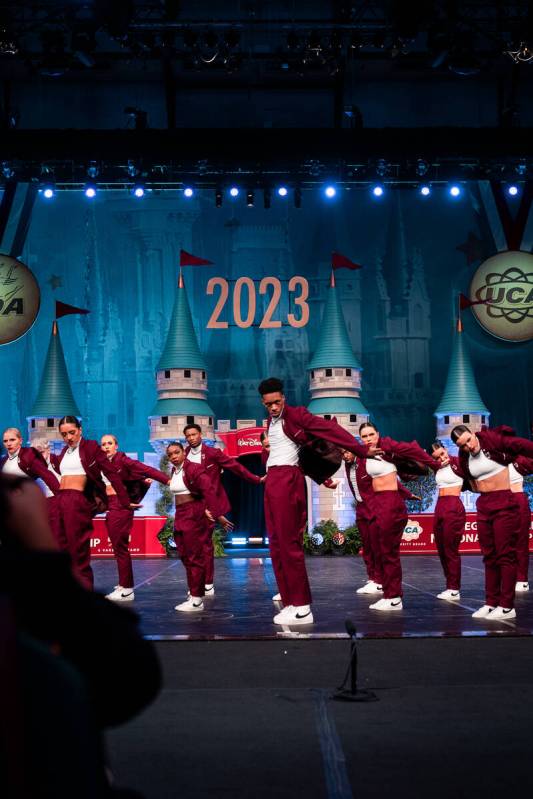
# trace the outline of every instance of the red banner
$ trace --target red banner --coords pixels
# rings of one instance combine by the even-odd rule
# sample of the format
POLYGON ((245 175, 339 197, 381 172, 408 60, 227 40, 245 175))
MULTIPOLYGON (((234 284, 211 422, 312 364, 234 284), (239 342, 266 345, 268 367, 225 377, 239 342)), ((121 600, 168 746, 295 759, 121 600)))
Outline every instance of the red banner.
MULTIPOLYGON (((434 514, 424 514, 416 515, 409 515, 408 522, 404 530, 400 547, 401 554, 433 554, 437 552, 433 530, 434 514)), ((467 513, 464 532, 459 551, 464 554, 480 554, 477 530, 476 513, 467 513)), ((529 547, 533 551, 533 537, 530 531, 529 547)))
MULTIPOLYGON (((166 554, 157 538, 157 535, 166 522, 166 518, 161 516, 135 516, 129 543, 129 550, 132 557, 165 557, 166 554)), ((106 525, 104 517, 98 517, 93 520, 93 535, 91 539, 91 557, 114 557, 112 546, 108 538, 106 525)))
POLYGON ((225 446, 224 453, 231 457, 239 457, 243 455, 261 453, 262 447, 260 437, 262 433, 267 431, 262 427, 251 427, 238 430, 232 430, 228 432, 219 432, 217 434, 223 442, 225 446))

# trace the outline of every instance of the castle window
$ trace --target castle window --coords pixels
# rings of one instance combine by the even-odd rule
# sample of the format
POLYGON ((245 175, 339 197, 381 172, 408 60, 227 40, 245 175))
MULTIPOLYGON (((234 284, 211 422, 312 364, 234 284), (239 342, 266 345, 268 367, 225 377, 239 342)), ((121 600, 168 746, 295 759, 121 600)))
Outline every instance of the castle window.
POLYGON ((187 416, 187 422, 186 420, 187 425, 196 423, 195 422, 195 420, 194 416, 187 416))
POLYGON ((161 419, 161 424, 164 425, 168 425, 168 416, 162 416, 161 419))
POLYGON ((184 378, 191 378, 191 370, 189 369, 185 369, 184 372, 184 378))
POLYGON ((450 415, 445 415, 444 418, 444 422, 445 424, 449 424, 450 417, 448 416, 450 415))
POLYGON ((331 415, 329 414, 325 414, 324 417, 324 419, 329 420, 331 419, 331 415))
POLYGON ((352 369, 347 369, 346 368, 345 373, 347 377, 352 376, 352 369))
POLYGON ((313 369, 311 372, 311 378, 314 378, 315 377, 315 373, 313 369))
POLYGON ((48 418, 47 421, 47 427, 49 428, 53 428, 54 426, 54 419, 52 418, 48 418))
POLYGON ((357 421, 357 415, 355 414, 351 414, 350 417, 350 422, 352 423, 356 423, 357 421))
POLYGON ((463 423, 469 423, 470 421, 470 415, 468 414, 463 414, 463 423))
POLYGON ((170 378, 171 374, 171 371, 169 370, 165 370, 165 374, 164 375, 166 379, 170 378))
POLYGON ((484 414, 483 416, 482 414, 481 419, 482 424, 485 424, 486 419, 484 414))
POLYGON ((213 424, 213 420, 212 417, 209 417, 208 420, 208 424, 211 425, 213 424))
POLYGON ((424 377, 423 373, 419 372, 415 373, 414 374, 414 387, 417 388, 423 388, 424 384, 424 377))
POLYGON ((32 429, 34 429, 36 425, 35 419, 32 419, 31 421, 31 425, 32 429))
POLYGON ((205 379, 206 377, 206 372, 204 371, 202 371, 202 379, 205 379))
POLYGON ((331 377, 333 373, 333 370, 331 369, 325 369, 325 376, 327 377, 331 377))

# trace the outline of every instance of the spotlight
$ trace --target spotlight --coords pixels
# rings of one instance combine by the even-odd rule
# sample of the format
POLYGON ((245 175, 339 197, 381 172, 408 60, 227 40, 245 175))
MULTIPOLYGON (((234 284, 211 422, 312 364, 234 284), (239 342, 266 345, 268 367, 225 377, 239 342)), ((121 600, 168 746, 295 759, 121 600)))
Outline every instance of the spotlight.
POLYGON ((194 195, 194 191, 193 188, 189 186, 184 188, 183 193, 186 198, 190 198, 194 195))
POLYGON ((263 192, 264 196, 264 208, 268 210, 271 206, 271 190, 269 187, 265 187, 263 192))
POLYGON ((96 184, 92 182, 88 182, 85 186, 84 191, 86 197, 90 199, 92 199, 96 196, 97 190, 96 184))
POLYGON ((429 185, 425 184, 419 187, 419 192, 422 196, 426 197, 430 195, 431 194, 431 190, 429 185))
POLYGON ((55 193, 55 189, 53 185, 49 184, 45 184, 42 189, 42 193, 44 198, 48 199, 52 199, 54 197, 55 193))
POLYGON ((283 186, 280 186, 277 191, 278 195, 281 197, 285 197, 288 195, 288 191, 287 187, 283 186))
POLYGON ((510 196, 515 196, 517 195, 519 190, 517 186, 513 184, 508 186, 507 191, 510 196))
POLYGON ((254 206, 254 193, 252 190, 248 190, 246 194, 246 204, 249 208, 254 206))
POLYGON ((331 185, 327 185, 324 191, 325 196, 331 199, 331 198, 335 197, 337 192, 335 187, 331 185))
POLYGON ((232 186, 229 191, 231 197, 237 197, 239 194, 239 190, 236 186, 232 186))
POLYGON ((453 184, 449 189, 449 193, 452 197, 456 198, 460 196, 461 192, 461 190, 459 186, 455 184, 453 184))
POLYGON ((372 187, 372 194, 376 197, 382 197, 384 193, 384 187, 378 184, 372 187))
POLYGON ((298 209, 301 208, 302 201, 302 197, 301 188, 297 186, 294 190, 294 207, 298 209))
POLYGON ((221 189, 217 188, 215 192, 215 205, 218 209, 222 206, 223 198, 223 193, 221 189))

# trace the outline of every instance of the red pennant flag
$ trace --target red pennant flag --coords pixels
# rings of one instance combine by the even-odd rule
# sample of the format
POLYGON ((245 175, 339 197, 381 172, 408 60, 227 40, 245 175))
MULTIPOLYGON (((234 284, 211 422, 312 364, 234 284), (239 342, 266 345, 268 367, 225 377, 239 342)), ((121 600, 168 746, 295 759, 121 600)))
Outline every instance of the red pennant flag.
POLYGON ((182 249, 180 249, 180 267, 187 266, 194 266, 213 265, 213 262, 199 257, 189 253, 182 249))
POLYGON ((461 292, 459 295, 459 306, 460 310, 464 310, 473 306, 483 304, 488 304, 488 302, 483 300, 472 301, 461 292))
POLYGON ((76 307, 56 300, 56 304, 55 315, 56 320, 64 316, 72 314, 88 314, 89 310, 76 307))
POLYGON ((333 271, 334 270, 342 268, 346 268, 352 270, 357 270, 363 267, 361 266, 363 265, 357 264, 349 259, 345 256, 336 252, 332 252, 332 259, 331 263, 333 271))

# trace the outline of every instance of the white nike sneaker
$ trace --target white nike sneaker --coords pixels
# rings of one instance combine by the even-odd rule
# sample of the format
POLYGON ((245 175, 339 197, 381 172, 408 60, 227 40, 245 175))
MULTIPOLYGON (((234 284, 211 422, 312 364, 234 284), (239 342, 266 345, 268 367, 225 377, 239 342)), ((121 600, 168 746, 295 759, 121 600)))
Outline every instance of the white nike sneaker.
POLYGON ((215 591, 214 584, 206 584, 205 587, 205 596, 210 597, 214 596, 215 595, 215 591))
POLYGON ((517 582, 515 586, 515 592, 518 593, 526 592, 530 591, 529 582, 517 582))
POLYGON ((291 626, 298 625, 310 624, 314 621, 310 605, 304 606, 288 606, 282 611, 274 617, 273 622, 276 624, 291 626))
POLYGON ((497 606, 492 612, 488 618, 490 620, 509 620, 516 619, 516 612, 514 608, 509 609, 497 606))
POLYGON ((174 608, 176 611, 192 613, 196 612, 200 612, 204 610, 204 604, 202 598, 190 596, 188 599, 174 608))
POLYGON ((460 601, 461 598, 459 590, 450 589, 446 589, 437 595, 437 599, 455 602, 460 601))
POLYGON ((124 588, 120 585, 114 586, 114 590, 104 597, 110 600, 120 602, 128 602, 134 600, 134 592, 133 588, 124 588))
POLYGON ((272 601, 277 602, 281 602, 281 595, 282 594, 278 593, 273 596, 272 597, 272 601))
POLYGON ((396 597, 394 598, 383 598, 374 603, 369 606, 369 609, 388 612, 389 611, 399 611, 403 610, 403 605, 401 597, 396 597))
POLYGON ((365 584, 356 591, 357 594, 371 594, 382 593, 383 590, 381 585, 377 584, 374 580, 368 580, 365 584))
POLYGON ((472 618, 486 618, 494 612, 495 608, 494 606, 490 606, 486 604, 480 608, 472 614, 472 618))

